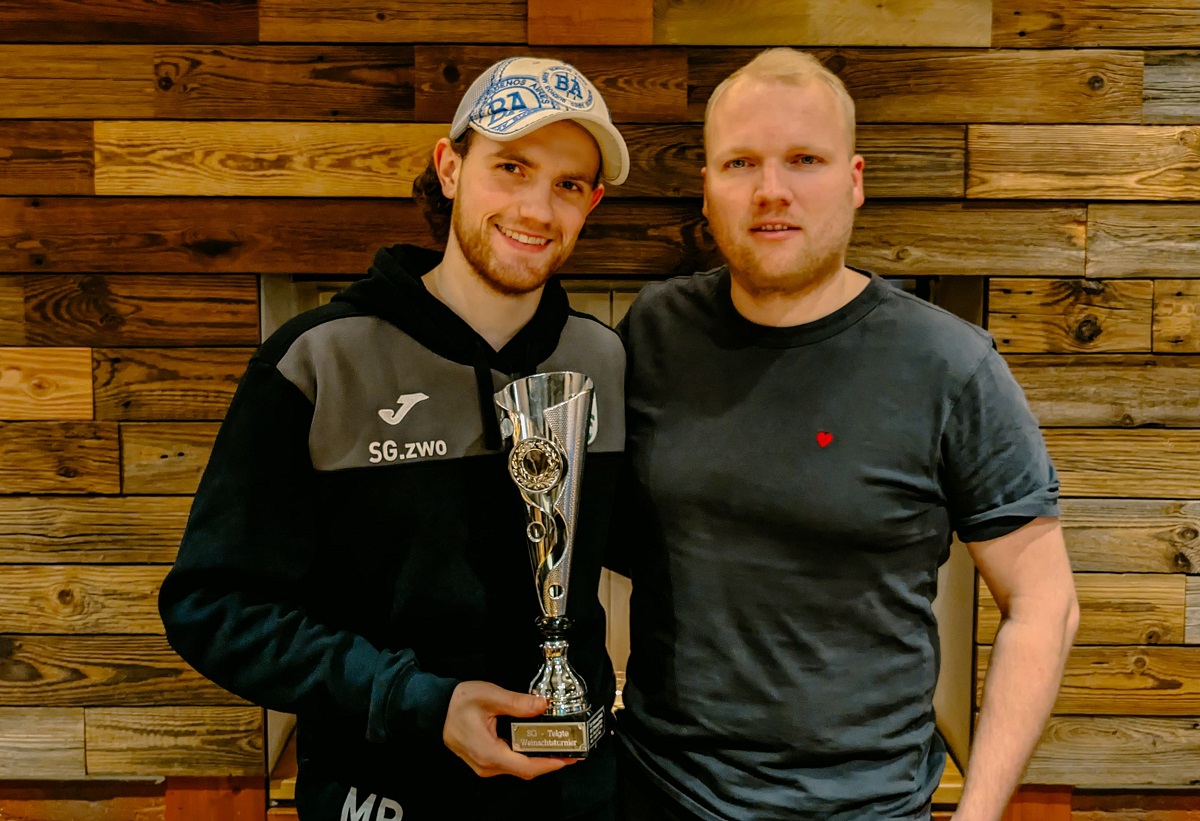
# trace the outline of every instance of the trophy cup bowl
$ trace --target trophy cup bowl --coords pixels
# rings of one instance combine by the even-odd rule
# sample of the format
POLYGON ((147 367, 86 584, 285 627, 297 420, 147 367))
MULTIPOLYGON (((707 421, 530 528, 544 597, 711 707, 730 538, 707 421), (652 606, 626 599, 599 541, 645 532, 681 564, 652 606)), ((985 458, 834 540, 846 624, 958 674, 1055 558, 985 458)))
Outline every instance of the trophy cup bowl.
POLYGON ((592 408, 593 381, 584 374, 573 372, 535 374, 514 381, 495 394, 495 401, 502 411, 501 432, 512 444, 507 467, 522 496, 526 512, 525 535, 541 614, 537 622, 543 638, 543 664, 530 685, 530 693, 547 698, 548 706, 543 715, 530 719, 512 719, 510 738, 513 750, 532 756, 586 757, 604 735, 604 709, 589 706, 586 685, 567 660, 569 621, 566 615, 570 570, 585 453, 592 408))

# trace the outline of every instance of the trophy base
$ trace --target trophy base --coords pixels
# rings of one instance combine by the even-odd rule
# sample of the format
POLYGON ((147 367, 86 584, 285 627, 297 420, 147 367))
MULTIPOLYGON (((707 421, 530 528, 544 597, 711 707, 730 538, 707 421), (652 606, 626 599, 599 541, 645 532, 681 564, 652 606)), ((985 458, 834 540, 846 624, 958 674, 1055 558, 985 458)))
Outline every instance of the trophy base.
POLYGON ((604 708, 596 707, 589 713, 581 714, 577 717, 541 716, 530 719, 512 719, 510 733, 512 749, 516 752, 535 757, 584 758, 599 744, 605 733, 604 708))

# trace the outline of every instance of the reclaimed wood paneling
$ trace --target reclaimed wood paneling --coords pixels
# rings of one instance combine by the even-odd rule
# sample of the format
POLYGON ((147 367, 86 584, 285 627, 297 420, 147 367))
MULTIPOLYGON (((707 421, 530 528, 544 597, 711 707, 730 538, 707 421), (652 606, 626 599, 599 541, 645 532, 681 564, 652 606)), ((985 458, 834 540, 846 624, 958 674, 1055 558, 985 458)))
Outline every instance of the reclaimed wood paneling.
POLYGON ((1102 204, 1088 205, 1088 246, 1087 275, 1091 277, 1152 277, 1193 278, 1200 277, 1200 233, 1195 230, 1200 221, 1200 204, 1102 204))
POLYGON ((1149 352, 1151 348, 1151 322, 1154 306, 1154 283, 1147 280, 1117 280, 1113 281, 1046 279, 995 279, 989 282, 988 328, 995 338, 999 350, 1006 353, 1054 352, 1061 353, 1094 352, 1149 352))
POLYGON ((167 42, 212 43, 234 42, 251 43, 257 40, 258 26, 256 0, 143 0, 134 4, 121 0, 40 0, 36 4, 15 0, 0 0, 0 39, 7 42, 112 43, 167 42))
POLYGON ((164 821, 164 784, 155 782, 94 780, 90 781, 9 781, 0 785, 0 817, 14 821, 164 821))
POLYGON ((24 323, 24 285, 21 275, 0 275, 0 345, 11 346, 20 346, 26 343, 24 323))
POLYGON ((94 633, 127 634, 162 634, 164 630, 157 609, 157 591, 169 568, 161 566, 89 565, 6 565, 0 573, 0 612, 4 612, 4 631, 13 633, 81 634, 94 633))
POLYGON ((118 435, 116 423, 99 422, 0 422, 0 494, 50 493, 75 494, 119 492, 118 435))
POLYGON ((56 708, 0 707, 0 778, 9 779, 32 778, 49 778, 66 779, 86 775, 84 751, 84 711, 80 709, 56 708))
POLYGON ((621 3, 613 3, 608 0, 577 0, 568 4, 553 0, 527 0, 527 41, 531 46, 560 45, 651 45, 654 41, 654 0, 625 0, 621 3))
POLYGON ((1193 718, 1096 717, 1056 716, 1051 718, 1026 773, 1025 782, 1070 784, 1080 788, 1118 789, 1154 786, 1169 787, 1193 786, 1196 779, 1196 761, 1200 759, 1200 724, 1193 718))
POLYGON ((253 275, 216 275, 205 277, 187 277, 163 275, 55 275, 26 275, 23 279, 24 322, 23 343, 42 345, 139 346, 255 345, 259 342, 258 284, 253 275))
MULTIPOLYGON (((1090 647, 1076 646, 1071 651, 1054 707, 1054 714, 1186 716, 1200 714, 1200 647, 1158 647, 1154 646, 1090 647)), ((983 677, 990 663, 991 647, 983 646, 978 649, 976 705, 980 705, 983 689, 983 677)))
POLYGON ((1186 617, 1185 642, 1190 645, 1200 645, 1200 577, 1190 576, 1187 578, 1186 601, 1186 617))
POLYGON ((1193 124, 1200 123, 1200 51, 1182 52, 1162 52, 1152 51, 1145 54, 1145 75, 1143 97, 1143 122, 1149 124, 1166 124, 1170 123, 1193 124))
POLYGON ((56 348, 0 347, 0 420, 89 420, 93 418, 91 375, 91 351, 87 348, 56 348))
POLYGON ((1060 502, 1064 532, 1072 566, 1076 572, 1148 573, 1200 573, 1200 502, 1184 500, 1065 499, 1060 502))
POLYGON ((1129 199, 1150 200, 1183 200, 1200 198, 1200 127, 1176 126, 1090 126, 1080 125, 1034 126, 971 125, 968 130, 968 166, 967 197, 975 198, 1059 199, 1078 196, 1093 200, 1129 199))
POLYGON ((1072 797, 1072 821, 1200 821, 1200 807, 1195 790, 1180 789, 1176 790, 1157 790, 1153 792, 1074 791, 1072 797))
POLYGON ((281 46, 174 48, 161 47, 152 57, 155 80, 154 112, 156 116, 173 119, 262 120, 412 120, 414 107, 413 74, 414 49, 411 45, 381 46, 281 46))
POLYGON ((106 196, 286 196, 313 197, 411 197, 412 182, 427 165, 434 144, 450 130, 447 125, 379 123, 298 123, 242 122, 233 130, 224 122, 116 121, 96 123, 96 194, 106 196))
POLYGON ((260 38, 263 42, 345 42, 366 43, 457 42, 480 43, 497 42, 526 43, 526 0, 449 0, 435 4, 416 0, 375 0, 369 3, 348 3, 343 0, 259 0, 260 38))
POLYGON ((655 0, 654 41, 661 44, 712 45, 831 45, 890 46, 988 46, 990 39, 990 0, 898 0, 884 4, 871 0, 847 0, 834 4, 817 3, 799 4, 786 0, 688 0, 655 0))
MULTIPOLYGON (((1178 644, 1184 642, 1185 590, 1185 577, 1178 574, 1083 574, 1075 576, 1075 581, 1081 616, 1075 643, 1079 645, 1178 644)), ((1000 621, 1000 612, 985 584, 980 580, 978 587, 979 605, 976 638, 980 644, 992 644, 1000 621)))
POLYGON ((222 420, 253 350, 216 348, 120 348, 94 350, 95 384, 95 411, 97 419, 125 421, 183 420, 222 420))
POLYGON ((1159 426, 1176 427, 1200 427, 1200 360, 1187 357, 1150 356, 1099 356, 1090 354, 1077 356, 1052 355, 1008 356, 1007 361, 1041 425, 1048 427, 1116 426, 1123 427, 1159 426))
POLYGON ((1148 46, 1190 46, 1196 43, 1195 33, 1200 24, 1200 2, 1194 0, 1023 0, 993 0, 992 46, 1036 48, 1059 47, 1148 46))
POLYGON ((262 742, 263 710, 250 707, 152 707, 148 708, 90 708, 86 710, 86 740, 88 773, 94 775, 120 775, 150 772, 172 775, 265 775, 265 760, 262 742))
POLYGON ((1166 353, 1200 353, 1200 283, 1195 280, 1157 280, 1154 284, 1153 345, 1155 352, 1166 353))
POLYGON ((150 65, 153 50, 145 46, 90 45, 85 49, 72 45, 0 45, 0 119, 88 119, 110 117, 128 118, 153 116, 155 87, 150 65))
POLYGON ((92 122, 25 121, 13 122, 0 120, 0 194, 47 195, 93 194, 93 159, 92 122))
POLYGON ((268 817, 274 819, 276 809, 267 810, 268 802, 263 777, 257 776, 192 777, 171 776, 165 779, 166 793, 166 807, 164 821, 190 821, 194 819, 211 818, 223 821, 266 821, 268 817))
POLYGON ((185 497, 152 497, 0 497, 0 563, 170 563, 174 561, 192 501, 185 497))
POLYGON ((1182 430, 1048 429, 1043 434, 1061 481, 1063 496, 1161 498, 1191 498, 1200 484, 1200 430, 1182 430))
POLYGON ((218 425, 214 423, 180 422, 176 423, 121 423, 121 451, 122 491, 127 494, 193 494, 210 456, 218 425))
POLYGON ((222 689, 197 673, 172 651, 165 638, 158 636, 0 636, 0 704, 7 706, 101 706, 244 705, 244 701, 222 689))

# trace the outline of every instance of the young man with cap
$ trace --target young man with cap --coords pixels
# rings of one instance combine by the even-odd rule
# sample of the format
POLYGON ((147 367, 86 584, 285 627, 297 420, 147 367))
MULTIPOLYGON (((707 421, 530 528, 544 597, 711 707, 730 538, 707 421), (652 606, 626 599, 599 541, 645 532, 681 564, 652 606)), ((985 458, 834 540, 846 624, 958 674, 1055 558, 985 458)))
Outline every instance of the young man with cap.
POLYGON ((253 357, 215 442, 175 564, 161 588, 160 609, 171 645, 201 673, 253 703, 297 714, 299 770, 296 801, 302 821, 368 821, 473 818, 607 819, 613 782, 613 742, 607 738, 583 761, 521 756, 502 740, 506 718, 537 716, 547 704, 527 690, 541 663, 538 604, 526 546, 524 507, 508 472, 493 393, 513 379, 536 372, 581 370, 594 381, 596 405, 570 577, 571 661, 588 686, 592 704, 611 706, 615 684, 605 648, 605 620, 596 593, 616 471, 623 446, 623 351, 610 329, 569 309, 563 287, 549 278, 569 256, 586 217, 604 195, 604 183, 620 184, 629 172, 628 152, 597 90, 581 73, 562 62, 524 57, 501 61, 474 81, 415 189, 445 253, 398 245, 378 251, 369 277, 278 330, 253 357))

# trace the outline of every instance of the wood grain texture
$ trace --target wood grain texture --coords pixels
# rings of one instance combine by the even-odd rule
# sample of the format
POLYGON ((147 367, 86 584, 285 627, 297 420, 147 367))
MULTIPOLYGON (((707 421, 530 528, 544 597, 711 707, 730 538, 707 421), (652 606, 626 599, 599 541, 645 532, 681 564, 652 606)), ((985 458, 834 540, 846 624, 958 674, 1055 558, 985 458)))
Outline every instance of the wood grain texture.
POLYGON ((144 46, 90 45, 85 48, 62 45, 0 45, 0 118, 35 120, 153 117, 155 86, 151 67, 152 49, 144 46))
MULTIPOLYGON (((1125 51, 1007 51, 884 49, 811 49, 812 53, 840 77, 855 101, 858 123, 1141 123, 1143 62, 1141 53, 1125 51)), ((757 49, 690 49, 688 70, 689 116, 700 121, 711 93, 722 80, 755 56, 757 49)))
POLYGON ((116 424, 99 422, 0 422, 0 494, 52 493, 75 494, 119 492, 118 435, 116 424))
POLYGON ((1078 196, 1092 200, 1128 199, 1149 200, 1200 199, 1200 127, 1176 126, 1088 126, 1082 125, 1034 126, 971 125, 968 130, 968 163, 967 197, 976 198, 1059 199, 1078 196))
POLYGON ((1150 498, 1174 499, 1194 497, 1197 484, 1195 469, 1200 463, 1200 430, 1179 430, 1048 429, 1043 434, 1061 481, 1064 496, 1150 498))
POLYGON ((259 35, 262 42, 301 42, 410 43, 415 42, 526 43, 526 0, 448 0, 435 4, 414 0, 374 0, 366 3, 353 0, 259 0, 259 35))
POLYGON ((162 275, 26 275, 23 279, 24 322, 23 342, 38 345, 142 346, 256 345, 259 339, 258 284, 253 275, 190 277, 162 275))
POLYGON ((990 280, 987 326, 1002 353, 1150 352, 1151 346, 1151 326, 1154 307, 1154 282, 1147 280, 1118 280, 1112 281, 1049 279, 1018 279, 997 278, 990 280))
POLYGON ((993 0, 992 46, 1035 48, 1061 47, 1162 46, 1193 46, 1196 41, 1195 33, 1200 24, 1200 2, 1194 0, 1062 0, 993 0))
POLYGON ((0 275, 0 345, 20 346, 26 343, 24 323, 24 287, 23 278, 18 275, 0 275))
POLYGON ((164 821, 191 821, 202 818, 212 818, 224 821, 266 821, 268 816, 266 788, 262 777, 249 776, 200 777, 170 776, 166 780, 166 808, 164 821))
POLYGON ((247 47, 159 48, 152 57, 155 80, 154 115, 173 119, 366 120, 404 121, 412 119, 414 104, 413 46, 259 46, 247 47))
POLYGON ((257 40, 257 0, 143 0, 134 4, 117 0, 42 0, 34 5, 18 0, 0 0, 0 31, 6 42, 110 43, 171 42, 198 43, 251 43, 257 40))
POLYGON ((254 349, 196 348, 120 348, 94 350, 95 410, 97 419, 125 421, 184 420, 222 420, 254 349))
POLYGON ((0 785, 0 816, 9 821, 164 821, 164 801, 165 785, 146 781, 89 781, 8 781, 0 785))
POLYGON ((1072 821, 1200 821, 1200 807, 1195 790, 1180 789, 1176 790, 1156 790, 1152 792, 1075 791, 1072 798, 1072 821))
POLYGON ((685 3, 672 0, 654 0, 654 42, 661 44, 709 45, 831 45, 890 46, 987 46, 990 39, 990 0, 901 0, 884 4, 870 0, 846 0, 837 4, 813 3, 798 4, 787 0, 691 0, 685 3))
MULTIPOLYGON (((1079 645, 1135 645, 1180 644, 1184 641, 1185 577, 1177 574, 1082 574, 1074 576, 1081 616, 1075 643, 1079 645)), ((976 640, 981 644, 991 644, 1000 622, 999 609, 985 584, 979 580, 976 640)))
POLYGON ((0 420, 88 420, 93 419, 91 375, 91 351, 87 348, 56 348, 4 347, 0 350, 0 420))
POLYGON ((193 494, 209 458, 219 425, 215 423, 181 422, 177 423, 121 423, 121 451, 122 491, 127 494, 193 494))
POLYGON ((1072 566, 1076 572, 1142 573, 1197 573, 1200 569, 1200 502, 1180 500, 1064 499, 1060 503, 1062 524, 1072 566))
POLYGON ((527 0, 527 42, 531 45, 651 45, 654 41, 654 0, 627 0, 621 3, 613 3, 608 0, 580 0, 567 4, 552 0, 527 0))
POLYGON ((90 708, 85 711, 88 773, 94 775, 120 775, 149 772, 171 775, 265 775, 265 761, 262 743, 263 710, 252 707, 153 707, 149 708, 90 708))
POLYGON ((220 688, 196 672, 172 651, 165 638, 157 636, 0 636, 0 704, 7 706, 96 706, 245 705, 244 701, 220 688))
POLYGON ((0 778, 8 779, 31 778, 76 778, 86 775, 84 745, 84 713, 82 709, 55 708, 0 707, 0 778))
POLYGON ((1200 757, 1200 725, 1191 718, 1089 717, 1057 716, 1051 718, 1025 775, 1025 782, 1071 784, 1078 788, 1131 789, 1146 787, 1194 787, 1197 780, 1195 763, 1200 757))
POLYGON ((1097 203, 1088 206, 1088 245, 1087 276, 1092 277, 1140 277, 1195 278, 1200 276, 1200 233, 1194 229, 1200 222, 1200 204, 1111 204, 1097 203))
POLYGON ((93 194, 93 162, 92 123, 86 122, 25 121, 12 122, 0 120, 0 194, 52 195, 93 194))
POLYGON ((104 633, 127 635, 140 634, 160 635, 164 632, 157 608, 157 591, 169 568, 161 566, 93 565, 6 565, 0 575, 0 610, 5 630, 11 633, 79 634, 104 633))
POLYGON ((1073 790, 1071 786, 1057 785, 1031 785, 1027 784, 1018 787, 1001 817, 1001 821, 1072 821, 1072 810, 1071 799, 1073 790))
POLYGON ((169 563, 174 562, 192 501, 185 497, 149 497, 0 497, 0 563, 82 563, 97 564, 120 563, 169 563))
POLYGON ((1186 599, 1186 615, 1185 642, 1190 645, 1200 645, 1200 577, 1190 576, 1187 578, 1186 599))
POLYGON ((1156 353, 1200 353, 1200 282, 1193 280, 1163 280, 1154 281, 1153 348, 1156 353))
POLYGON ((1200 51, 1182 52, 1168 52, 1152 51, 1145 54, 1145 75, 1143 97, 1143 122, 1149 124, 1195 124, 1200 121, 1200 51))
POLYGON ((116 121, 96 123, 95 193, 104 196, 280 196, 307 197, 410 197, 413 181, 428 164, 434 144, 450 130, 446 125, 375 123, 300 123, 242 122, 233 130, 224 122, 116 121))

